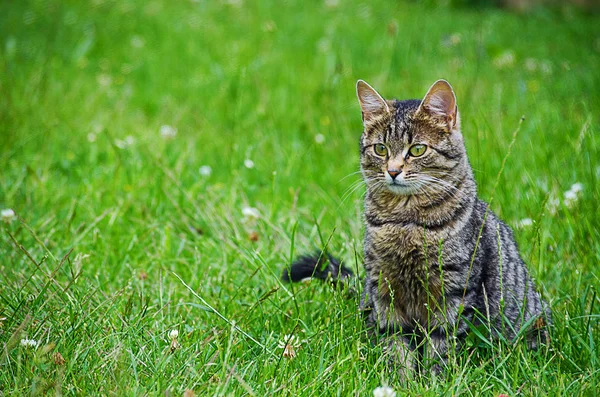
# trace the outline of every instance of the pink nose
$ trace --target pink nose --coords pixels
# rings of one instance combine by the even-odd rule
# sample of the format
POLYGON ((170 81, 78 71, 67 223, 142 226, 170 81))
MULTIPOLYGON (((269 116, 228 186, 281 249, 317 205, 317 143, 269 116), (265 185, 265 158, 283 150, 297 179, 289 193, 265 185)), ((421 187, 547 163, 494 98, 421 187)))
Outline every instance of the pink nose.
POLYGON ((391 179, 395 179, 397 175, 398 175, 402 172, 401 171, 393 170, 387 170, 388 174, 393 178, 391 179))

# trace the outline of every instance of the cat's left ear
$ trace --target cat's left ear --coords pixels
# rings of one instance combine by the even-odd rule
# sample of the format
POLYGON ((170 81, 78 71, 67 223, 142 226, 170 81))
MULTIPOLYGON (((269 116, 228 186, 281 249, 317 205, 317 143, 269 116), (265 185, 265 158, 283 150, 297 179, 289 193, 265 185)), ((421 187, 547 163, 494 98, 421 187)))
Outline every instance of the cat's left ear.
POLYGON ((418 112, 425 112, 429 115, 441 121, 447 129, 448 132, 455 128, 458 123, 458 112, 456 102, 456 97, 450 84, 445 80, 438 80, 431 86, 419 107, 418 112))

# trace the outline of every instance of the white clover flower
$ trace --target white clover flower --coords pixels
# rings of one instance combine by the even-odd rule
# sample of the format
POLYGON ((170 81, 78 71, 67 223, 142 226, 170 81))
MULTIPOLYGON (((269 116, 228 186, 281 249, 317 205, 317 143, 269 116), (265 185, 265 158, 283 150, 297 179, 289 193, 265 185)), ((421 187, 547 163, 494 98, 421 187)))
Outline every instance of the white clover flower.
POLYGON ((533 225, 533 220, 530 218, 525 218, 520 220, 516 223, 516 227, 518 228, 521 228, 528 227, 533 225))
POLYGON ((564 193, 564 197, 565 201, 577 200, 577 193, 571 190, 569 190, 564 193))
POLYGON ((160 135, 165 139, 174 139, 177 134, 177 128, 174 127, 169 125, 162 125, 160 128, 160 135))
POLYGON ((211 175, 212 174, 212 170, 211 166, 207 165, 204 165, 200 167, 199 170, 200 175, 207 177, 211 175))
POLYGON ((178 337, 179 333, 177 329, 174 329, 169 332, 169 338, 172 339, 176 339, 178 337))
POLYGON ((114 141, 115 146, 116 146, 121 149, 125 149, 131 146, 135 143, 135 139, 133 136, 129 135, 122 140, 118 139, 114 141))
POLYGON ((527 58, 525 61, 525 67, 528 71, 533 72, 535 72, 537 69, 537 61, 533 58, 527 58))
POLYGON ((13 209, 4 209, 0 211, 0 217, 4 222, 8 223, 15 219, 16 217, 16 215, 13 209))
POLYGON ((460 33, 453 33, 449 38, 449 43, 454 46, 460 44, 462 37, 460 33))
POLYGON ((322 134, 316 134, 314 138, 316 143, 319 144, 321 144, 325 142, 325 136, 322 134))
POLYGON ((302 341, 294 335, 290 335, 286 334, 281 341, 278 342, 278 348, 283 350, 283 357, 291 359, 296 357, 296 349, 298 349, 304 341, 302 341))
POLYGON ((264 22, 262 27, 264 32, 274 32, 277 28, 276 22, 272 20, 268 20, 264 22))
POLYGON ((443 40, 442 45, 446 47, 453 47, 461 43, 462 37, 460 33, 453 33, 447 37, 443 40))
POLYGON ((34 340, 26 338, 22 339, 21 338, 20 345, 26 348, 33 348, 33 349, 37 348, 38 344, 38 342, 34 340))
POLYGON ((581 192, 583 188, 583 185, 580 183, 576 183, 571 186, 570 190, 576 193, 581 192))
POLYGON ((580 195, 583 188, 583 185, 580 183, 574 183, 569 190, 565 192, 563 196, 564 198, 564 202, 567 207, 570 207, 578 201, 580 195))
POLYGON ((376 397, 395 397, 396 395, 395 391, 391 388, 387 386, 382 386, 375 388, 373 391, 373 396, 376 397))
POLYGON ((294 335, 285 334, 282 340, 278 342, 278 348, 282 349, 289 345, 292 346, 296 347, 300 347, 302 342, 299 338, 294 335))
POLYGON ((97 75, 97 81, 100 86, 107 87, 111 85, 112 83, 112 78, 110 75, 102 73, 102 74, 97 75))
POLYGON ((553 69, 552 64, 549 60, 544 60, 541 62, 541 66, 540 68, 542 72, 543 73, 547 75, 551 74, 553 69))
POLYGON ((89 134, 88 132, 87 138, 89 142, 95 142, 97 138, 97 135, 95 133, 91 132, 89 134))
POLYGON ((550 197, 547 203, 547 207, 550 214, 555 214, 557 211, 560 204, 560 202, 559 198, 555 197, 550 197))
POLYGON ((254 162, 250 159, 246 159, 244 162, 244 166, 249 169, 255 168, 254 167, 254 162))
POLYGON ((246 222, 258 219, 260 217, 260 213, 257 208, 251 207, 244 207, 242 210, 242 214, 244 218, 243 221, 246 222))
POLYGON ((515 61, 515 56, 513 52, 509 50, 507 50, 495 58, 494 58, 493 62, 495 66, 499 69, 510 68, 514 65, 515 61))
POLYGON ((144 47, 145 43, 144 39, 140 36, 136 35, 131 38, 131 43, 132 47, 136 48, 140 48, 144 47))

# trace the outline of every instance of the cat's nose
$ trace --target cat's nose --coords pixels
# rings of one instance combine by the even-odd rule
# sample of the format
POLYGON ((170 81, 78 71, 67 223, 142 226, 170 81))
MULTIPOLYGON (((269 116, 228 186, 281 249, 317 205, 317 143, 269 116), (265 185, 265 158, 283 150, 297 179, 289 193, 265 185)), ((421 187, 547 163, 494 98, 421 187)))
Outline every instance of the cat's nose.
POLYGON ((399 170, 387 170, 388 174, 393 178, 391 179, 395 179, 397 175, 398 175, 402 172, 399 170))

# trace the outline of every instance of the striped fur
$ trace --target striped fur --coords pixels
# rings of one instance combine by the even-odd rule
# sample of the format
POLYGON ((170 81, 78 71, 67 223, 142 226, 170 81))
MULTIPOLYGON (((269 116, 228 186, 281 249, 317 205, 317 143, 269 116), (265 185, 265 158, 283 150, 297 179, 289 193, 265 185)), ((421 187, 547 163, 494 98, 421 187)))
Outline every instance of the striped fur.
POLYGON ((367 188, 364 209, 365 228, 364 247, 365 286, 361 306, 371 333, 382 337, 387 350, 401 371, 415 367, 419 361, 437 371, 443 366, 450 348, 460 347, 470 329, 470 324, 487 326, 492 333, 512 340, 528 327, 527 340, 531 348, 548 339, 545 325, 550 321, 550 310, 538 293, 522 259, 510 228, 493 214, 486 203, 478 199, 475 180, 466 154, 454 92, 446 81, 438 81, 432 86, 423 100, 385 101, 366 83, 359 81, 357 91, 363 113, 364 131, 360 139, 361 169, 367 188), (416 144, 426 145, 426 153, 417 157, 410 154, 409 149, 416 144), (377 153, 374 147, 382 143, 388 153, 384 156, 377 153))

